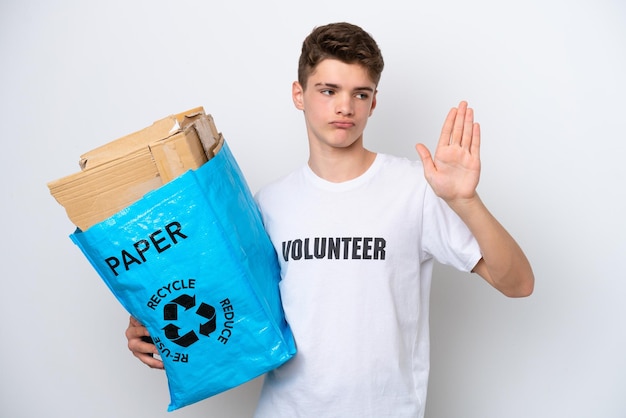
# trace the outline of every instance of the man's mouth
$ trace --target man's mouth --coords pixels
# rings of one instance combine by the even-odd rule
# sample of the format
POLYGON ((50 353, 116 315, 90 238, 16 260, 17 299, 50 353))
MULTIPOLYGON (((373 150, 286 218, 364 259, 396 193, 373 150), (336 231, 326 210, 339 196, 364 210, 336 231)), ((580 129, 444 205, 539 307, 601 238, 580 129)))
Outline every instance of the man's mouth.
POLYGON ((347 121, 333 121, 331 124, 337 128, 343 129, 347 129, 353 127, 354 125, 354 123, 347 121))

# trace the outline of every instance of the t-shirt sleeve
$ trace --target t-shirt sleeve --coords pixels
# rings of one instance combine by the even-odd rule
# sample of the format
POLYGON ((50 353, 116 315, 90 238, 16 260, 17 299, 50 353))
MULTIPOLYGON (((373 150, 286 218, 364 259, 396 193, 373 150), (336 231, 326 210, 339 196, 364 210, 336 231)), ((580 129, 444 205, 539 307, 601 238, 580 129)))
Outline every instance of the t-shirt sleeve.
POLYGON ((467 272, 471 271, 482 257, 478 243, 465 224, 459 217, 442 199, 435 195, 431 188, 427 187, 425 192, 424 201, 422 246, 424 251, 442 264, 453 266, 459 270, 467 272))

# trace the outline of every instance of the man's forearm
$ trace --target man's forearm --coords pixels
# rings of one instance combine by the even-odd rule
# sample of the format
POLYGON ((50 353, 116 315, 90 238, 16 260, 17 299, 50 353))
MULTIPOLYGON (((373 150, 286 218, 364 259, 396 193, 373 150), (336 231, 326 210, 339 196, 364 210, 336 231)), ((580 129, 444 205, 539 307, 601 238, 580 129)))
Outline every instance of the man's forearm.
POLYGON ((474 271, 486 280, 505 295, 513 297, 523 297, 531 294, 534 287, 534 276, 529 261, 520 247, 509 233, 489 211, 477 195, 473 198, 449 205, 457 213, 468 227, 476 239, 480 247, 483 259, 476 267, 474 271))

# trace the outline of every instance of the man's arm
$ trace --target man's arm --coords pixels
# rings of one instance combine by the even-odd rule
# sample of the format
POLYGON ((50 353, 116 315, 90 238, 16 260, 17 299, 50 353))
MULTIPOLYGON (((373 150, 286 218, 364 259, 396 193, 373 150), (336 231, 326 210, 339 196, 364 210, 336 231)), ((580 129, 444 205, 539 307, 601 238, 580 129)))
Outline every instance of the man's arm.
POLYGON ((463 220, 477 240, 481 249, 482 257, 473 270, 482 277, 494 287, 507 296, 512 297, 523 297, 528 296, 533 292, 534 284, 534 276, 530 264, 522 250, 513 238, 487 209, 477 196, 476 198, 461 208, 453 208, 463 220))
POLYGON ((458 108, 451 109, 444 123, 434 157, 423 144, 417 144, 416 149, 423 163, 425 177, 437 195, 444 200, 455 211, 468 227, 480 246, 482 257, 473 270, 502 293, 511 297, 522 297, 530 295, 534 288, 534 276, 530 264, 522 250, 513 238, 488 210, 479 197, 476 191, 480 175, 480 125, 474 122, 473 110, 467 106, 467 102, 461 102, 458 108))

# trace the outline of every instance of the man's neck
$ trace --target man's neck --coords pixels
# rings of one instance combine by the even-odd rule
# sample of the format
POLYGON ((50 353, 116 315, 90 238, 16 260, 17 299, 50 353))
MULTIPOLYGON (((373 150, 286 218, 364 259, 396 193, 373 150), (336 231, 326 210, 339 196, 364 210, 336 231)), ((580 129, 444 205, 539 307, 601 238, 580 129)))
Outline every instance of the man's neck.
POLYGON ((308 163, 309 166, 314 173, 321 178, 330 182, 339 183, 355 179, 367 171, 373 163, 376 157, 376 154, 362 147, 358 147, 354 149, 332 149, 321 152, 311 152, 308 163))

